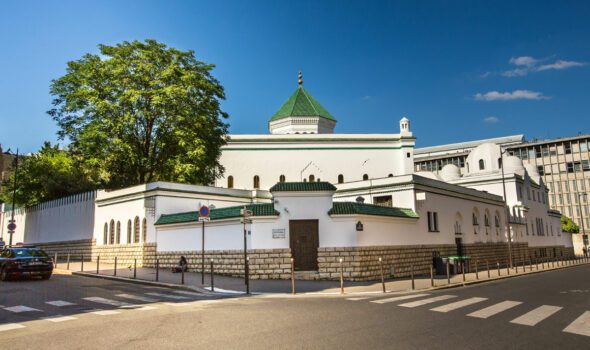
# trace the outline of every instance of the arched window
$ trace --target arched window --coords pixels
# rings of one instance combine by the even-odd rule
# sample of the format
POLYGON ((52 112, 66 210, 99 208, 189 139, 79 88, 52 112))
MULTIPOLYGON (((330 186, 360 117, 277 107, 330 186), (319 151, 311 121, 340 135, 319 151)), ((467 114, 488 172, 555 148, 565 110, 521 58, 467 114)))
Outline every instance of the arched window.
POLYGON ((496 215, 495 218, 495 227, 498 228, 500 227, 500 220, 498 215, 496 215))
POLYGON ((233 176, 229 175, 231 176, 228 176, 227 181, 227 188, 233 188, 234 186, 234 180, 233 176))
POLYGON ((259 189, 260 187, 260 179, 258 175, 255 175, 253 179, 253 186, 255 189, 259 189))
POLYGON ((280 175, 279 180, 279 182, 284 183, 286 180, 285 175, 280 175))
POLYGON ((484 222, 485 226, 490 226, 489 218, 487 214, 484 214, 484 222))
POLYGON ((476 213, 474 212, 472 215, 472 222, 474 226, 475 226, 479 225, 478 221, 478 217, 476 213))
POLYGON ((480 159, 479 162, 479 170, 484 170, 485 168, 484 160, 482 159, 480 159))
POLYGON ((388 177, 393 177, 393 174, 388 174, 388 177))
POLYGON ((139 217, 136 216, 134 220, 134 243, 139 243, 140 235, 140 226, 139 228, 140 222, 139 217))
POLYGON ((143 218, 142 223, 142 242, 145 243, 147 239, 147 222, 146 218, 143 218))
POLYGON ((104 245, 108 244, 108 225, 106 222, 104 225, 103 243, 104 245))
POLYGON ((370 177, 366 174, 363 175, 363 180, 368 180, 369 178, 370 177))
POLYGON ((109 244, 114 244, 115 240, 115 224, 114 220, 112 220, 110 221, 109 234, 109 244))
POLYGON ((312 174, 310 174, 309 177, 309 182, 314 182, 315 180, 315 176, 312 174))
POLYGON ((339 174, 338 177, 338 183, 340 184, 344 182, 344 178, 342 174, 339 174))
POLYGON ((127 238, 126 243, 128 244, 132 243, 132 224, 131 220, 128 220, 127 227, 127 238))
POLYGON ((117 221, 116 228, 116 244, 120 244, 121 229, 121 225, 120 221, 117 221))

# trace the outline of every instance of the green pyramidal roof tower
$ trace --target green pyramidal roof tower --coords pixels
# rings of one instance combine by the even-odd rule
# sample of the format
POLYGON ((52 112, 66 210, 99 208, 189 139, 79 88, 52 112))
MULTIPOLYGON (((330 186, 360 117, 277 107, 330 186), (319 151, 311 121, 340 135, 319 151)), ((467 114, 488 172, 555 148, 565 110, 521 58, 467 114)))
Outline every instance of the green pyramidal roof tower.
POLYGON ((299 71, 298 83, 299 85, 297 89, 271 118, 269 121, 269 129, 272 134, 309 134, 332 133, 336 123, 336 119, 306 90, 302 87, 302 75, 299 71))

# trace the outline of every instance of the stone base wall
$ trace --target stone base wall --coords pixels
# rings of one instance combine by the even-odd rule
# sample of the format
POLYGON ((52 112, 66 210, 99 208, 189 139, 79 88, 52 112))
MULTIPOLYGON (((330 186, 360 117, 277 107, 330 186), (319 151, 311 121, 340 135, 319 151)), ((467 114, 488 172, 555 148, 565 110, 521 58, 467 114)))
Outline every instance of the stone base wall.
POLYGON ((88 240, 64 241, 60 242, 38 243, 35 245, 42 249, 53 258, 57 252, 59 261, 64 261, 67 259, 67 255, 70 254, 71 261, 80 261, 83 256, 85 261, 90 261, 95 242, 92 238, 88 240))
POLYGON ((385 278, 410 276, 413 267, 414 275, 429 274, 433 261, 433 256, 437 255, 444 256, 454 255, 456 251, 456 245, 418 245, 414 246, 382 246, 360 247, 322 248, 318 248, 319 275, 321 279, 340 279, 340 259, 342 259, 343 275, 345 279, 358 281, 379 280, 381 275, 381 266, 379 260, 381 256, 385 278))
MULTIPOLYGON (((484 269, 487 262, 491 268, 496 267, 498 263, 503 267, 508 266, 509 258, 509 254, 508 243, 501 242, 503 243, 481 243, 467 244, 463 246, 463 251, 465 255, 470 257, 469 265, 470 271, 474 271, 476 262, 478 265, 478 269, 484 269)), ((521 261, 523 257, 527 255, 529 250, 527 243, 513 242, 511 248, 514 261, 521 261)))
POLYGON ((549 247, 529 247, 528 252, 528 259, 556 258, 560 258, 562 257, 566 258, 570 258, 574 256, 574 247, 554 246, 549 247))
MULTIPOLYGON (((290 249, 265 249, 261 250, 248 250, 250 275, 250 279, 289 279, 291 276, 291 254, 290 249)), ((205 251, 205 272, 210 272, 210 262, 213 258, 215 273, 237 277, 244 277, 244 255, 243 250, 217 250, 217 251, 205 251)), ((178 251, 174 252, 158 252, 157 257, 160 268, 171 268, 177 266, 181 256, 185 256, 188 262, 188 270, 196 272, 202 271, 202 256, 200 251, 178 251)), ((155 267, 156 263, 156 258, 152 255, 148 255, 144 261, 146 267, 155 267)))
POLYGON ((92 253, 92 261, 96 261, 97 257, 100 257, 100 263, 106 263, 113 264, 116 256, 117 258, 117 264, 120 266, 134 265, 135 260, 138 267, 147 266, 145 261, 156 255, 156 243, 148 243, 144 244, 138 243, 135 244, 105 245, 94 246, 92 253))

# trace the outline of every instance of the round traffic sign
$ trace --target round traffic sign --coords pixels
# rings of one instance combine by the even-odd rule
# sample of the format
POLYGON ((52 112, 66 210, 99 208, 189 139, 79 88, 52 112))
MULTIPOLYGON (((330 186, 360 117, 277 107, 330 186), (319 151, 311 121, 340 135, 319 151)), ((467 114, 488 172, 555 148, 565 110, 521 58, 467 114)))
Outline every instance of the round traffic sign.
POLYGON ((17 227, 15 223, 10 223, 7 225, 7 229, 10 231, 14 231, 16 228, 17 227))
POLYGON ((199 212, 200 217, 209 217, 210 211, 209 207, 204 205, 200 207, 199 212))

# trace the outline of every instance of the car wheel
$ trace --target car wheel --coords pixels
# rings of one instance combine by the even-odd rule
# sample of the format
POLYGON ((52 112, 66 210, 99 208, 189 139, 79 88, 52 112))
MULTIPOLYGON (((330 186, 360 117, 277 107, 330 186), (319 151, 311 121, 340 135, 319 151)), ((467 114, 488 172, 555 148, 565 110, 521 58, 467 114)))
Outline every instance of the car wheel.
POLYGON ((3 281, 7 281, 9 280, 9 276, 6 270, 4 269, 3 268, 0 272, 0 280, 3 281))
POLYGON ((51 273, 46 274, 42 275, 42 279, 45 280, 49 279, 51 277, 51 273))

